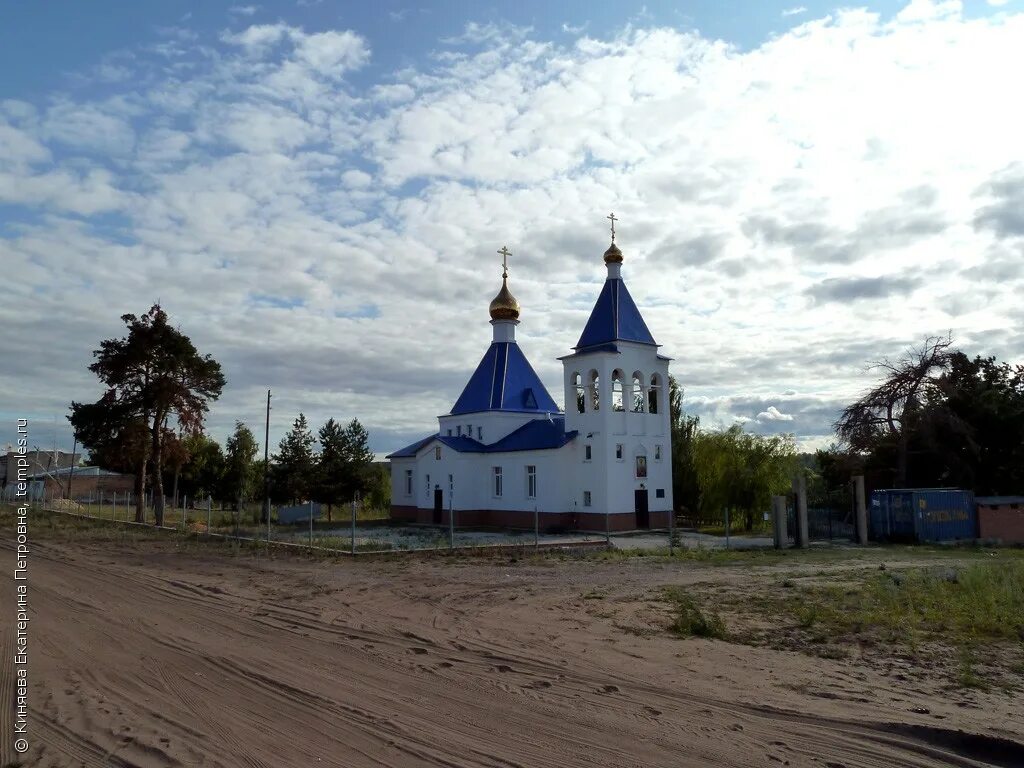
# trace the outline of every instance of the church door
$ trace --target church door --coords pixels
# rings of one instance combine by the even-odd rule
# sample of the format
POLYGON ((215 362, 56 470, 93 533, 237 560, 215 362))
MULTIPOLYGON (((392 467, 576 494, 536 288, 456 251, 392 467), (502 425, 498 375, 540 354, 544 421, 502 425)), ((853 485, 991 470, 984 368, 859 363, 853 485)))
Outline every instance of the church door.
POLYGON ((645 489, 635 491, 635 505, 636 527, 639 529, 648 529, 650 525, 648 506, 648 491, 645 489))
POLYGON ((441 488, 435 486, 434 493, 434 504, 433 523, 439 525, 443 523, 443 492, 441 488))

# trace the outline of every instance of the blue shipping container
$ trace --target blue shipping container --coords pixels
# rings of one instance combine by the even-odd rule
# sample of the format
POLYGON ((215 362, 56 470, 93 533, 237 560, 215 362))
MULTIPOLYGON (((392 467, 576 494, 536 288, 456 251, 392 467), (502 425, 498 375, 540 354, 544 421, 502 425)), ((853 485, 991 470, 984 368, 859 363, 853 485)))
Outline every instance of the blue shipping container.
POLYGON ((870 519, 871 535, 875 540, 908 540, 922 542, 935 542, 973 539, 977 537, 977 527, 973 492, 954 489, 893 489, 876 491, 872 494, 870 519))

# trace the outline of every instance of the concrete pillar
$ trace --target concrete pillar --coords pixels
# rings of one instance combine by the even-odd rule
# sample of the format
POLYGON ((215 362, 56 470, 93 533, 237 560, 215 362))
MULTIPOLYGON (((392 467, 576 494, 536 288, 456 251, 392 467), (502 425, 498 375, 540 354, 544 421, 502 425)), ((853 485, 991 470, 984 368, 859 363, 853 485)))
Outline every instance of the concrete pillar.
POLYGON ((864 478, 861 474, 853 477, 855 488, 856 510, 856 534, 858 543, 865 546, 868 542, 868 529, 864 478))
POLYGON ((797 546, 803 548, 808 548, 809 542, 806 479, 805 475, 801 472, 797 479, 796 510, 797 536, 797 546))
POLYGON ((786 496, 772 496, 773 528, 774 545, 777 550, 788 546, 787 526, 786 496))

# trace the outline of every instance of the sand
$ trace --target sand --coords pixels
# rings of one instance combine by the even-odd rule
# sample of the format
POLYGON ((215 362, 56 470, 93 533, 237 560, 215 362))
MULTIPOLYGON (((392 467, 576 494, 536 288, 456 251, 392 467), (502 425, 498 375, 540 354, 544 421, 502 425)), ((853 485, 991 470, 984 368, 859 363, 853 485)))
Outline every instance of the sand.
MULTIPOLYGON (((135 543, 36 541, 31 563, 31 751, 21 763, 34 766, 523 766, 778 766, 855 767, 1024 765, 1024 715, 1018 699, 1004 694, 951 695, 929 682, 896 679, 869 666, 711 640, 677 639, 663 631, 666 607, 651 598, 653 588, 662 583, 726 583, 761 578, 754 567, 707 568, 688 563, 455 561, 437 560, 314 562, 298 557, 230 557, 226 547, 194 547, 180 552, 172 542, 135 543)), ((5 608, 0 630, 5 650, 10 648, 12 611, 5 608)), ((10 547, 0 550, 5 571, 14 569, 10 547)))

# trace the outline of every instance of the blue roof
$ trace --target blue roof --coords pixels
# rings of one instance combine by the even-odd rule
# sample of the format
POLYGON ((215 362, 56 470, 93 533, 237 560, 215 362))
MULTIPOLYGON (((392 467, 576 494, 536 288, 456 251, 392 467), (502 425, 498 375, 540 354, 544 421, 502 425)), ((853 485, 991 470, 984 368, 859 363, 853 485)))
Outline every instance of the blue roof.
POLYGON ((575 349, 579 350, 607 344, 617 341, 629 341, 653 345, 656 344, 638 309, 621 278, 608 277, 575 349))
POLYGON ((492 342, 451 411, 453 415, 495 410, 545 413, 559 413, 558 408, 516 342, 492 342))
POLYGON ((436 439, 459 453, 492 453, 531 450, 558 449, 577 437, 578 431, 566 432, 564 418, 555 418, 550 421, 541 418, 531 420, 494 444, 486 445, 476 440, 463 436, 431 435, 387 456, 387 459, 413 457, 424 447, 436 439))

